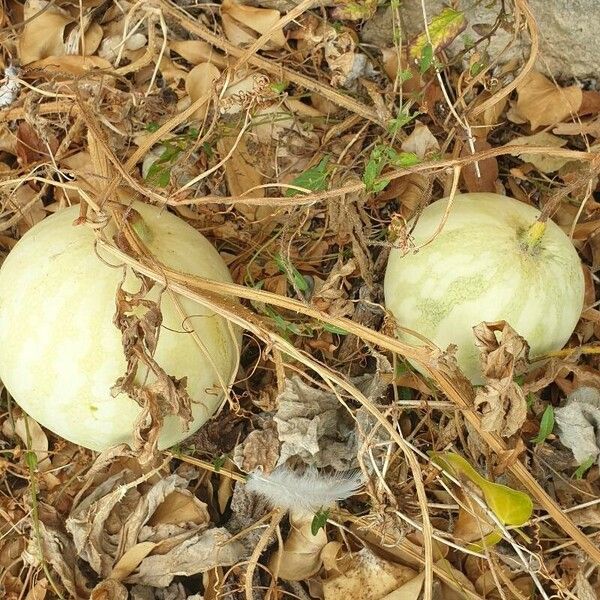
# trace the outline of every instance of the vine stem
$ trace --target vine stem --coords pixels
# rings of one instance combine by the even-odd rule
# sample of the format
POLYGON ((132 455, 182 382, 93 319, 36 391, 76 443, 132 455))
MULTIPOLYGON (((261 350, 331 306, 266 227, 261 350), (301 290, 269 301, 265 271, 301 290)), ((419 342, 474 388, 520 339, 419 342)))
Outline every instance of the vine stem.
POLYGON ((550 199, 543 208, 538 218, 528 229, 524 235, 524 244, 529 251, 533 251, 540 243, 547 228, 547 222, 558 208, 563 199, 570 195, 571 193, 588 185, 590 180, 600 172, 600 153, 596 153, 593 157, 583 175, 568 185, 562 188, 552 195, 550 199))

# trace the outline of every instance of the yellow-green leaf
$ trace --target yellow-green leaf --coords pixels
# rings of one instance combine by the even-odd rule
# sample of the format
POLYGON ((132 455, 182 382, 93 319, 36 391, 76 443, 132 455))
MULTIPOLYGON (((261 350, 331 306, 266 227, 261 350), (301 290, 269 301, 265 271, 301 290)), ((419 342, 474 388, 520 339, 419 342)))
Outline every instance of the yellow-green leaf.
POLYGON ((521 526, 529 520, 533 511, 533 503, 530 497, 523 492, 515 490, 507 486, 488 481, 475 470, 466 459, 455 453, 450 452, 444 453, 431 452, 430 455, 433 462, 445 471, 458 478, 462 475, 480 488, 488 506, 502 523, 506 525, 521 526))
POLYGON ((410 48, 410 54, 413 59, 421 60, 426 45, 430 42, 434 54, 447 46, 463 31, 466 26, 466 19, 463 13, 450 8, 446 8, 436 15, 428 25, 429 37, 426 32, 419 35, 410 48))

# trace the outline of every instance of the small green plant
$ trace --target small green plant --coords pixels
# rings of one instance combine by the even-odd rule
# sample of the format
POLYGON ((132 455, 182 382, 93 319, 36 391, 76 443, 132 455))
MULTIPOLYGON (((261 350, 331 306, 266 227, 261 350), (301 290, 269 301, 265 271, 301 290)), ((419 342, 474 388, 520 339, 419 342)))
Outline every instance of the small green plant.
POLYGON ((287 89, 288 85, 288 83, 284 81, 277 81, 279 82, 275 82, 271 83, 270 87, 273 92, 277 94, 281 94, 287 89))
MULTIPOLYGON (((169 140, 161 143, 164 149, 158 159, 153 162, 144 179, 149 183, 158 187, 166 187, 170 184, 171 171, 181 153, 185 152, 190 146, 199 136, 199 131, 191 127, 188 131, 169 140)), ((156 131, 159 126, 155 123, 149 123, 146 127, 146 131, 156 131)))
MULTIPOLYGON (((327 190, 329 173, 327 168, 330 158, 329 156, 325 156, 316 166, 309 169, 300 174, 292 181, 292 185, 310 190, 314 192, 327 190)), ((292 197, 304 193, 300 190, 289 188, 286 193, 286 197, 292 197)))
POLYGON ((322 324, 323 330, 330 332, 331 333, 332 333, 340 335, 348 335, 348 331, 340 327, 328 323, 324 323, 322 324))
POLYGON ((433 47, 431 43, 428 42, 423 45, 419 59, 419 70, 422 75, 433 65, 434 59, 433 47))
POLYGON ((415 119, 421 113, 417 112, 410 114, 406 107, 402 107, 399 112, 397 116, 392 119, 388 124, 387 129, 391 135, 395 135, 399 131, 406 125, 415 119))
POLYGON ((227 459, 227 455, 226 454, 222 454, 222 455, 214 458, 212 462, 215 472, 219 473, 223 466, 224 466, 227 459))
POLYGON ((279 253, 278 253, 273 257, 280 271, 284 274, 290 283, 294 288, 299 290, 303 293, 309 292, 309 283, 289 260, 285 258, 279 253))
POLYGON ((582 479, 587 472, 594 464, 596 460, 596 456, 591 456, 583 462, 579 466, 573 475, 573 478, 578 480, 582 479))
POLYGON ((313 536, 317 536, 319 529, 324 529, 326 524, 329 517, 329 509, 320 509, 314 516, 311 523, 311 532, 313 536))
POLYGON ((420 160, 415 153, 403 152, 399 153, 389 146, 384 144, 378 144, 372 150, 363 175, 363 182, 368 193, 379 193, 389 184, 389 180, 379 178, 382 172, 387 166, 404 167, 408 167, 418 163, 420 160))
POLYGON ((530 440, 535 444, 539 444, 543 443, 552 432, 555 424, 554 411, 552 405, 548 405, 544 412, 540 423, 540 427, 538 435, 530 440))

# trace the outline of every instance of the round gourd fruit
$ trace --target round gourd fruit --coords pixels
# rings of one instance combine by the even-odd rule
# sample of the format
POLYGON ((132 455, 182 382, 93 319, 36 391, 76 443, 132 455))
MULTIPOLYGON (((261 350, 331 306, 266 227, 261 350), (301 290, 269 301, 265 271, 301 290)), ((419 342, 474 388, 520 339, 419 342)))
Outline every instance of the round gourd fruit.
MULTIPOLYGON (((458 347, 457 360, 463 372, 476 384, 483 383, 480 361, 472 328, 482 322, 505 320, 529 343, 531 358, 561 349, 573 332, 582 311, 584 294, 584 280, 580 260, 570 240, 556 224, 550 221, 537 245, 527 246, 525 236, 540 214, 539 210, 511 198, 489 193, 456 194, 445 225, 432 241, 416 251, 405 253, 396 247, 391 251, 385 277, 384 289, 386 306, 394 316, 399 326, 407 328, 425 337, 444 350, 452 343, 458 347)), ((412 234, 416 248, 430 240, 438 229, 446 211, 448 198, 430 204, 418 218, 412 234)), ((400 330, 398 336, 404 341, 415 346, 424 344, 418 338, 400 330)))
MULTIPOLYGON (((124 268, 113 255, 96 247, 94 233, 86 225, 74 225, 80 209, 76 205, 48 217, 28 231, 11 251, 0 269, 0 378, 17 403, 39 423, 68 440, 91 449, 100 450, 121 443, 132 443, 134 423, 141 411, 140 405, 122 391, 114 398, 110 390, 127 369, 121 332, 113 322, 116 309, 116 290, 123 279, 124 268)), ((169 447, 193 433, 212 416, 220 404, 238 365, 240 332, 219 315, 182 296, 172 295, 157 284, 146 294, 148 299, 159 302, 163 317, 153 358, 167 374, 179 379, 187 376, 187 391, 192 400, 192 422, 187 430, 179 417, 167 415, 159 439, 159 448, 169 447)), ((177 216, 155 207, 137 202, 133 206, 142 219, 138 224, 147 247, 160 263, 182 272, 224 282, 231 282, 229 271, 215 248, 197 231, 177 216)), ((123 290, 136 293, 141 287, 140 280, 128 268, 123 290)), ((154 381, 141 364, 134 382, 146 385, 154 381)))

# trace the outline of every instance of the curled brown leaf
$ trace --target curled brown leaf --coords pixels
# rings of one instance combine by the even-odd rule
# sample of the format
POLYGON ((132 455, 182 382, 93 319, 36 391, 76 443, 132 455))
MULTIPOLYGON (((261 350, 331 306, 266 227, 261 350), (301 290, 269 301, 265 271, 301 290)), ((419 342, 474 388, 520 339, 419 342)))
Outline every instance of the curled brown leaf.
POLYGON ((528 362, 529 347, 526 341, 505 321, 498 321, 479 324, 473 328, 477 345, 481 354, 482 371, 487 383, 476 391, 475 405, 482 415, 482 426, 485 431, 491 431, 505 437, 509 437, 518 431, 526 419, 527 408, 524 390, 515 380, 515 376, 524 371, 528 362))

